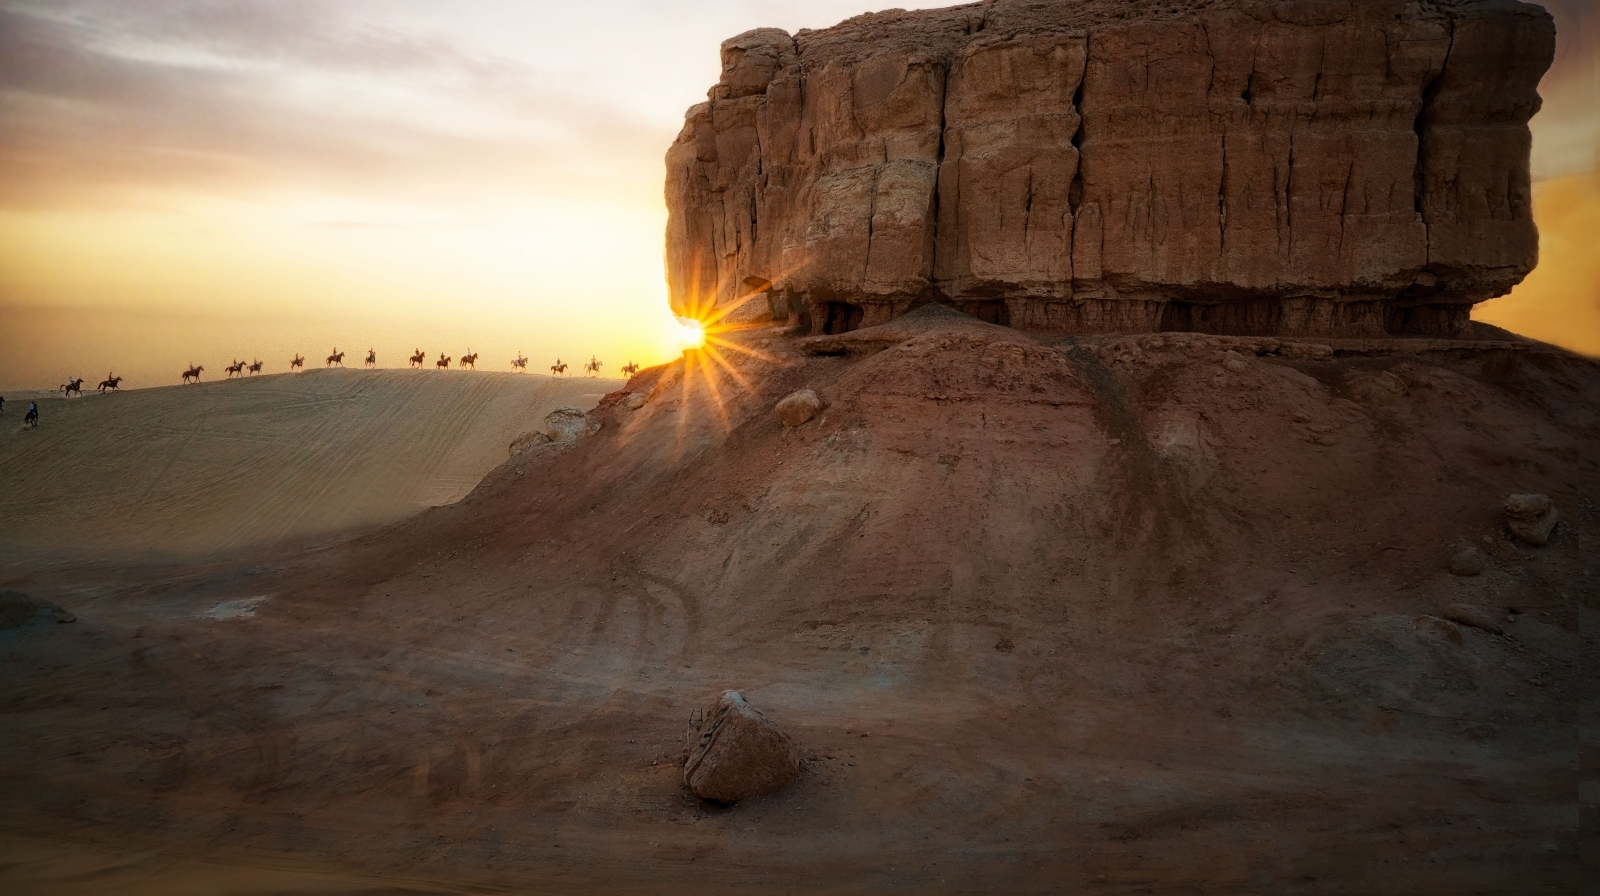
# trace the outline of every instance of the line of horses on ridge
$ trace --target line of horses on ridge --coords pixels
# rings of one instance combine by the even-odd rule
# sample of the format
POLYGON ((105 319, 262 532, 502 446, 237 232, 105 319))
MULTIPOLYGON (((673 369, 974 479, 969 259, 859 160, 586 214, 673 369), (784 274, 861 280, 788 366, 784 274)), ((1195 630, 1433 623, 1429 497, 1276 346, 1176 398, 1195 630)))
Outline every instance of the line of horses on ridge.
MULTIPOLYGON (((262 373, 264 362, 257 359, 247 363, 236 359, 225 368, 228 379, 262 373)), ((448 369, 453 361, 462 369, 475 369, 479 354, 470 351, 457 359, 453 359, 441 352, 437 361, 433 362, 436 369, 448 369)), ((83 394, 82 386, 86 380, 80 377, 71 379, 60 387, 65 397, 83 394)), ((95 388, 100 392, 120 391, 120 383, 124 378, 108 372, 108 377, 95 388)), ((204 365, 192 365, 182 373, 182 383, 200 383, 204 365)), ((408 367, 424 369, 428 361, 426 354, 418 348, 409 358, 408 367)), ((581 368, 586 376, 598 376, 604 365, 594 355, 591 360, 581 368)), ((336 349, 326 358, 325 368, 342 367, 345 353, 336 349)), ((510 363, 511 371, 526 373, 528 360, 521 352, 510 363)), ((569 366, 558 357, 550 368, 552 375, 565 376, 569 366)), ((298 353, 288 364, 291 371, 304 370, 305 358, 298 353)), ((377 356, 374 349, 369 349, 363 365, 368 368, 377 367, 377 356)), ((621 368, 624 374, 630 376, 642 368, 631 360, 621 368)))

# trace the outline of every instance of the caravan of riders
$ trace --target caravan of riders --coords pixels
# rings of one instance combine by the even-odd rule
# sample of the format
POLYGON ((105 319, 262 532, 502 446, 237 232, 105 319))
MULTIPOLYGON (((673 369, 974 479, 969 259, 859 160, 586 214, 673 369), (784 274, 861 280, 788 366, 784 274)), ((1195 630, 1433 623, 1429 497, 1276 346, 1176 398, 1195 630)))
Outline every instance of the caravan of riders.
MULTIPOLYGON (((247 362, 235 357, 232 363, 225 366, 226 378, 254 376, 263 372, 266 363, 257 358, 247 362)), ((441 370, 450 368, 453 362, 460 369, 475 369, 479 354, 470 349, 456 360, 441 352, 434 366, 441 370)), ((85 379, 75 376, 59 387, 64 397, 82 396, 85 379)), ((96 388, 100 393, 119 392, 123 378, 110 371, 96 388)), ((181 373, 183 384, 200 383, 205 366, 191 364, 181 373)), ((586 377, 599 376, 604 365, 592 354, 590 360, 580 366, 586 377)), ((426 352, 417 347, 408 359, 408 367, 423 369, 428 359, 426 352)), ((529 359, 520 350, 510 364, 511 372, 527 373, 529 359)), ((335 348, 325 359, 325 367, 343 367, 344 352, 335 348)), ((552 376, 565 376, 570 366, 558 357, 550 369, 552 376)), ((304 371, 306 359, 297 352, 288 363, 289 371, 304 371)), ((375 369, 378 363, 376 349, 369 348, 364 359, 364 368, 375 369)), ((38 414, 36 404, 31 404, 24 426, 37 426, 38 414)), ((631 360, 620 369, 624 375, 631 376, 642 368, 631 360)), ((4 400, 0 397, 0 409, 4 400)))

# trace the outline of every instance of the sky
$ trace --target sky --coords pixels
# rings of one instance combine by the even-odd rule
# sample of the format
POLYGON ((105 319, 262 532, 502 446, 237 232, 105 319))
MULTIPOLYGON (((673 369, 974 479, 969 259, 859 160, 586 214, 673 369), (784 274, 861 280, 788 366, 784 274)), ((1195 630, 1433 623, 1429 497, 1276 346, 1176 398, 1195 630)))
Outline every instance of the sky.
MULTIPOLYGON (((858 0, 708 2, 592 0, 583 4, 482 0, 0 0, 0 388, 42 388, 114 368, 136 386, 166 384, 191 362, 216 371, 231 358, 260 358, 278 372, 297 351, 319 361, 336 347, 355 355, 376 347, 382 366, 403 366, 412 349, 483 355, 481 369, 503 369, 517 352, 527 353, 535 369, 599 356, 612 374, 628 359, 651 365, 677 356, 683 333, 667 307, 663 269, 663 157, 688 108, 718 77, 720 41, 753 26, 824 27, 870 8, 858 0)), ((1551 178, 1594 171, 1600 86, 1595 15, 1583 0, 1552 3, 1563 38, 1535 128, 1535 174, 1551 178)))

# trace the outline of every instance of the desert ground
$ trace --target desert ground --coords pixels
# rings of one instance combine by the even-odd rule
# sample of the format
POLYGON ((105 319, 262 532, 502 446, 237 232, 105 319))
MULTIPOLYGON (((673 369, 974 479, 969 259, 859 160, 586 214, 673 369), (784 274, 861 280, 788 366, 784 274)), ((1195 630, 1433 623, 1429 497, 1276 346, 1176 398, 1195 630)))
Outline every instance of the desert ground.
MULTIPOLYGON (((530 449, 494 468, 461 500, 318 545, 225 542, 202 560, 134 559, 11 563, 0 584, 64 606, 78 619, 1 633, 0 872, 12 893, 961 893, 1571 893, 1594 874, 1594 784, 1583 784, 1586 865, 1580 863, 1580 779, 1593 773, 1594 655, 1595 417, 1597 363, 1480 325, 1464 339, 1285 340, 1201 335, 1037 338, 933 306, 882 326, 804 340, 769 328, 730 335, 731 347, 644 371, 593 409, 594 436, 530 449), (686 719, 724 688, 740 688, 800 745, 803 776, 779 794, 725 806, 696 800, 681 784, 686 719), (1512 539, 1500 511, 1508 494, 1550 494, 1563 518, 1543 547, 1512 539), (790 429, 773 416, 774 401, 807 386, 827 403, 817 418, 790 429), (1483 563, 1477 576, 1447 569, 1466 547, 1483 563)), ((171 391, 171 401, 214 402, 207 391, 171 391)))
POLYGON ((559 406, 591 407, 621 381, 453 371, 313 370, 70 398, 12 395, 0 424, 0 562, 55 557, 66 563, 89 556, 123 555, 184 557, 312 541, 394 522, 427 507, 453 503, 471 490, 485 473, 506 459, 508 443, 559 406), (20 425, 29 400, 39 400, 43 426, 26 432, 20 425))

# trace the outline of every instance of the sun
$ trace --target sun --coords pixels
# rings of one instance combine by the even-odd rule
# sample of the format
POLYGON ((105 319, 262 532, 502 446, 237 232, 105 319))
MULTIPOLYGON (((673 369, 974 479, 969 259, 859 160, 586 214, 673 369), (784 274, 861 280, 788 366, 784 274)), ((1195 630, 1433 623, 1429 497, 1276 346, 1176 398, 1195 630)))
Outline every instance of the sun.
POLYGON ((686 350, 702 348, 705 343, 706 336, 704 326, 701 321, 691 318, 686 319, 680 318, 679 323, 680 330, 679 339, 682 348, 686 350))

